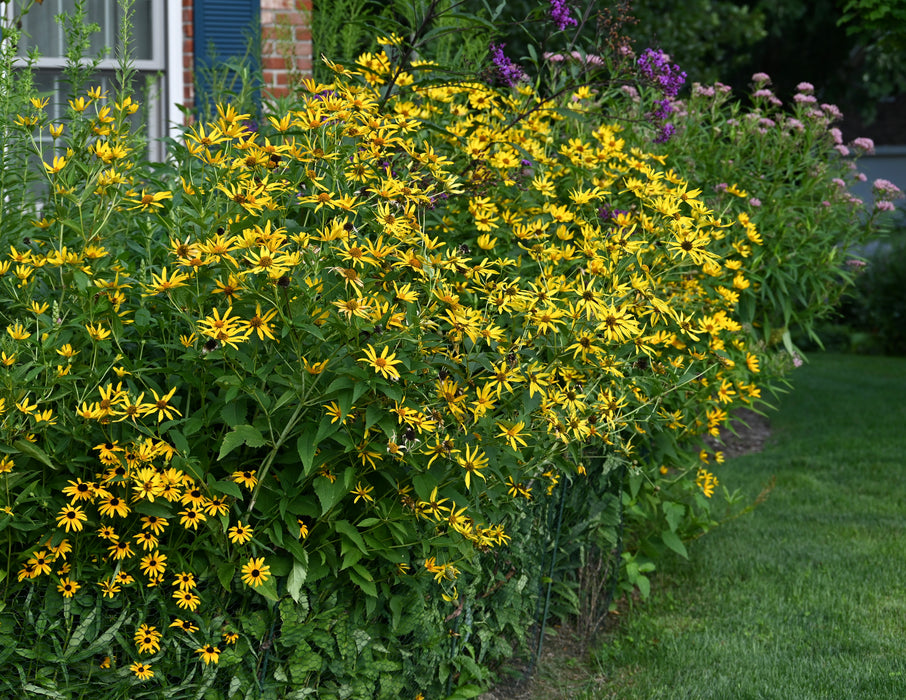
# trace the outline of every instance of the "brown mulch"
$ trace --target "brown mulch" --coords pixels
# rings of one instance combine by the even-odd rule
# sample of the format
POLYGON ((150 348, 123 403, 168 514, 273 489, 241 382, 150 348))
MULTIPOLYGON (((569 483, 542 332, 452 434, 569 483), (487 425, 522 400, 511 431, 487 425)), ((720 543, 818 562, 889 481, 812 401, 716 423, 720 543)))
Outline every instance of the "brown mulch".
POLYGON ((704 439, 707 445, 713 450, 722 451, 727 459, 747 454, 761 451, 771 434, 770 424, 768 418, 749 409, 739 409, 734 414, 729 427, 722 428, 718 439, 707 435, 704 439))
MULTIPOLYGON (((568 624, 555 626, 556 634, 545 639, 542 656, 533 676, 527 676, 528 668, 513 669, 516 677, 503 681, 491 690, 479 696, 477 700, 565 700, 575 696, 580 692, 597 691, 602 699, 612 697, 607 693, 606 677, 590 678, 587 660, 587 640, 568 624)), ((761 451, 772 434, 769 418, 748 409, 740 409, 735 413, 728 427, 721 429, 720 437, 705 436, 703 440, 711 451, 722 451, 726 459, 761 451)), ((614 616, 612 624, 618 624, 618 616, 614 616)))

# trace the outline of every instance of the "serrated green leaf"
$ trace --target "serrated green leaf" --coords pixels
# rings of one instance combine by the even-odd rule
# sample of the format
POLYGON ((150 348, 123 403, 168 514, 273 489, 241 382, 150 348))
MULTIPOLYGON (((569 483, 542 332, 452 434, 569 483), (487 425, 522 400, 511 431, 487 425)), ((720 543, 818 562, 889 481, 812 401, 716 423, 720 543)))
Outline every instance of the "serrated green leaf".
POLYGON ((676 533, 670 530, 666 530, 661 533, 661 538, 665 545, 673 551, 685 558, 688 558, 688 554, 685 545, 676 533))
POLYGON ((294 558, 293 567, 287 579, 287 591, 290 596, 296 603, 300 602, 302 595, 302 588, 307 576, 307 569, 303 563, 294 558))
POLYGON ((221 460, 236 448, 244 444, 254 448, 263 446, 267 443, 259 430, 250 425, 242 424, 234 427, 224 438, 221 445, 217 461, 221 460))

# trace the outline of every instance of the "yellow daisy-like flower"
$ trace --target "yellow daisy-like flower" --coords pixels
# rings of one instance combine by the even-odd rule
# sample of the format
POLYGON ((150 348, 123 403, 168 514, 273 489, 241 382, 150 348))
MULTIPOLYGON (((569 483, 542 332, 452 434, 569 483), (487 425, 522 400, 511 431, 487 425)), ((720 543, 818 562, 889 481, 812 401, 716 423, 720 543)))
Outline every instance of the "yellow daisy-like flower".
POLYGON ((370 344, 365 347, 365 357, 358 360, 368 363, 373 368, 375 372, 392 381, 398 381, 400 378, 400 374, 396 367, 402 361, 395 359, 395 353, 389 353, 389 347, 385 345, 379 357, 373 347, 370 344))
POLYGON ((243 566, 241 580, 248 585, 254 587, 258 587, 267 581, 270 577, 270 568, 266 565, 263 557, 258 558, 251 558, 248 563, 243 566))
POLYGON ((134 634, 134 640, 140 654, 141 653, 154 653, 160 650, 160 641, 162 634, 155 627, 142 623, 134 634))
POLYGON ((220 649, 214 645, 208 644, 196 650, 195 653, 200 654, 206 666, 211 663, 217 663, 219 659, 220 649))
POLYGON ((68 578, 61 578, 57 587, 58 591, 66 598, 72 598, 81 587, 79 583, 68 578))
POLYGON ((245 525, 240 521, 236 525, 230 528, 227 533, 230 540, 235 544, 244 544, 251 540, 253 536, 253 530, 250 526, 245 525))
POLYGON ((234 482, 251 489, 259 482, 255 475, 257 470, 241 470, 232 473, 231 477, 234 482))
POLYGON ((140 680, 146 680, 152 678, 154 674, 150 664, 146 664, 141 662, 132 663, 129 668, 140 680))
POLYGON ((193 633, 198 631, 198 627, 190 621, 177 618, 168 626, 178 628, 185 632, 189 633, 193 633))
POLYGON ((135 210, 139 209, 143 211, 152 210, 163 207, 162 201, 172 198, 172 193, 168 191, 164 191, 155 193, 148 193, 143 189, 140 194, 133 194, 133 196, 125 201, 134 205, 128 209, 135 210))
POLYGON ((188 609, 194 612, 201 602, 199 597, 191 591, 187 590, 177 590, 172 595, 178 606, 183 609, 188 609))
POLYGON ((143 415, 149 415, 157 413, 157 419, 159 423, 165 420, 170 420, 177 416, 181 416, 181 413, 170 404, 170 402, 176 390, 175 386, 168 392, 160 396, 153 389, 151 390, 155 401, 142 404, 139 409, 143 415))
POLYGON ((7 327, 8 334, 15 340, 24 340, 30 338, 32 334, 26 330, 21 323, 18 322, 13 325, 7 327))
POLYGON ((77 506, 67 505, 62 508, 57 518, 58 527, 64 528, 67 533, 73 530, 79 533, 83 528, 83 523, 87 520, 87 516, 81 507, 77 506))

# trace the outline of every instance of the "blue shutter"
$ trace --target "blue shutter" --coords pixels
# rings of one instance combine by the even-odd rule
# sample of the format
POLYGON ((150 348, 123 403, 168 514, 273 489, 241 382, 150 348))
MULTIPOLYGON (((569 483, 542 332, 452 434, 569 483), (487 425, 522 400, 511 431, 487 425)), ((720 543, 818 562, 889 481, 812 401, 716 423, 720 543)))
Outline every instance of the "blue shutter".
POLYGON ((224 71, 224 63, 229 59, 242 59, 248 55, 251 70, 256 72, 259 65, 261 36, 260 17, 260 0, 194 0, 194 72, 196 87, 196 107, 199 111, 214 110, 211 91, 224 77, 229 83, 234 80, 236 74, 224 71), (215 84, 211 84, 211 70, 219 74, 215 84))

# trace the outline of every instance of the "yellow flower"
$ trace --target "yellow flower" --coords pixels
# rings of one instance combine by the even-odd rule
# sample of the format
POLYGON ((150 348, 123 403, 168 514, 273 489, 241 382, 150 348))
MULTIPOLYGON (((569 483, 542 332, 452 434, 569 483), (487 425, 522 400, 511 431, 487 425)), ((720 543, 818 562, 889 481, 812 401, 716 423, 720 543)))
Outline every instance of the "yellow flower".
POLYGON ((253 530, 250 526, 244 525, 240 520, 236 525, 228 529, 228 537, 234 544, 244 544, 252 539, 253 535, 253 530))
POLYGON ((188 609, 194 612, 201 602, 199 597, 189 590, 177 590, 172 595, 178 606, 183 609, 188 609))
POLYGON ((304 356, 302 359, 305 370, 310 374, 316 375, 322 373, 328 364, 329 360, 324 360, 320 362, 310 363, 304 356))
POLYGON ((268 581, 270 574, 270 568, 264 562, 264 557, 259 558, 253 558, 246 564, 242 567, 242 581, 248 585, 253 587, 257 587, 268 581))
POLYGON ((259 482, 255 475, 257 470, 241 470, 232 473, 231 477, 233 481, 250 489, 254 487, 259 482))
POLYGON ((395 359, 395 352, 388 355, 389 347, 385 345, 379 357, 376 352, 370 344, 365 347, 365 358, 358 359, 372 366, 375 372, 392 381, 396 381, 400 379, 400 375, 395 366, 402 362, 395 359))
POLYGON ((513 449, 518 451, 518 444, 526 446, 526 442, 522 437, 522 431, 526 424, 520 421, 508 427, 501 423, 496 424, 501 431, 496 437, 504 437, 513 449))
POLYGON ((356 495, 353 503, 357 503, 361 498, 370 502, 374 502, 374 498, 369 494, 373 491, 373 487, 365 485, 359 482, 354 490, 349 492, 356 495))
POLYGON ((217 663, 219 658, 220 650, 218 647, 209 644, 196 650, 196 653, 201 655, 205 665, 212 663, 217 663))
POLYGON ((91 324, 86 324, 85 327, 90 337, 96 341, 103 341, 110 337, 111 331, 103 327, 99 324, 95 326, 91 324))
POLYGON ((81 586, 78 582, 70 580, 69 577, 60 579, 60 582, 57 587, 58 591, 66 598, 72 598, 81 586))
POLYGON ((134 635, 134 640, 140 654, 141 653, 154 653, 160 650, 160 640, 162 635, 155 626, 150 626, 144 623, 139 626, 134 635))
POLYGON ((157 413, 157 419, 159 423, 165 420, 170 420, 182 414, 169 403, 177 389, 174 387, 168 392, 160 396, 152 388, 152 393, 154 396, 154 402, 144 403, 139 408, 143 416, 157 413))
POLYGON ((140 195, 133 193, 132 198, 126 199, 126 202, 134 204, 134 206, 128 208, 132 210, 140 209, 144 211, 152 210, 156 208, 161 208, 164 206, 160 203, 164 200, 172 198, 172 193, 168 191, 163 191, 156 193, 148 193, 143 189, 140 195))
POLYGON ((488 458, 476 447, 473 452, 471 445, 467 445, 465 455, 456 457, 458 463, 466 470, 465 481, 466 487, 470 489, 470 477, 474 475, 486 480, 486 478, 480 471, 488 466, 488 458))
POLYGON ((145 575, 149 577, 159 577, 164 575, 167 566, 166 561, 167 557, 155 550, 150 553, 141 559, 140 568, 145 575))
POLYGON ((191 621, 185 620, 185 621, 178 618, 168 626, 178 628, 188 633, 193 633, 198 631, 198 627, 194 625, 191 621))
POLYGON ((141 662, 132 663, 129 668, 140 680, 146 680, 152 678, 154 674, 150 664, 146 664, 141 662))
POLYGON ((24 326, 21 323, 17 322, 11 326, 7 326, 7 332, 14 340, 24 340, 29 338, 32 334, 26 330, 24 326))
POLYGON ((87 516, 81 507, 68 505, 62 508, 57 518, 58 527, 64 528, 67 533, 73 530, 79 533, 83 528, 83 523, 87 520, 87 516))
POLYGON ((60 172, 65 166, 68 162, 65 157, 61 156, 55 156, 53 159, 53 163, 49 164, 45 162, 43 164, 48 174, 55 174, 60 172))

